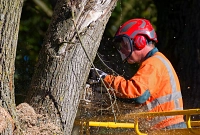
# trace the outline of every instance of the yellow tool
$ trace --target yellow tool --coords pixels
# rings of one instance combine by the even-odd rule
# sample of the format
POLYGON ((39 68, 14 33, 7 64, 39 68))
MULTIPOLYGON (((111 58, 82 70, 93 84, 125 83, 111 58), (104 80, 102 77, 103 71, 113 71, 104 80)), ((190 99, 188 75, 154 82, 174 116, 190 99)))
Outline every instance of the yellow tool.
POLYGON ((114 128, 134 128, 134 123, 122 123, 108 122, 99 122, 89 121, 89 126, 101 127, 114 128))
MULTIPOLYGON (((89 118, 87 121, 83 121, 79 120, 75 121, 76 126, 78 124, 76 123, 81 123, 82 126, 86 126, 87 131, 91 126, 96 127, 116 128, 134 128, 135 130, 135 134, 140 135, 146 135, 148 134, 140 132, 139 128, 139 124, 138 119, 141 118, 153 117, 162 116, 168 116, 181 115, 185 115, 186 117, 186 121, 187 128, 185 129, 180 129, 164 130, 160 130, 152 131, 147 135, 152 134, 163 135, 172 135, 170 134, 177 135, 189 135, 198 134, 200 135, 200 121, 191 121, 191 115, 200 115, 200 109, 189 109, 187 110, 174 111, 158 112, 149 112, 133 113, 127 114, 123 116, 118 117, 118 119, 125 120, 129 118, 133 118, 134 119, 134 123, 126 123, 108 122, 95 122, 93 117, 92 122, 89 118)), ((89 134, 88 130, 87 133, 88 134, 89 134)))

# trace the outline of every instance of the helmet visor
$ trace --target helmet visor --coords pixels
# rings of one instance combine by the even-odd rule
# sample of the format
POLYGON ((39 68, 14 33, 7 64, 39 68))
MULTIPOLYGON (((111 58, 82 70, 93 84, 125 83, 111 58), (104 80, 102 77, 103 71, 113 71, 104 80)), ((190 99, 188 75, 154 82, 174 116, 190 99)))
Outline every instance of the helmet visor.
POLYGON ((122 60, 122 61, 126 61, 130 56, 131 55, 133 50, 132 45, 132 41, 128 36, 124 35, 119 35, 121 36, 116 36, 114 40, 114 45, 116 49, 117 49, 121 56, 122 60))

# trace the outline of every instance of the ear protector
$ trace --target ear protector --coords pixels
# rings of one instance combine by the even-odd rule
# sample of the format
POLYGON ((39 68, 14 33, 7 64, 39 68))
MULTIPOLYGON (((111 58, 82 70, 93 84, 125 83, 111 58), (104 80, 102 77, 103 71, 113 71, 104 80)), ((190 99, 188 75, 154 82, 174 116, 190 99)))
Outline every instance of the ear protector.
POLYGON ((134 39, 133 38, 134 44, 134 46, 139 50, 143 49, 147 44, 148 43, 146 38, 144 37, 146 36, 140 35, 136 35, 134 39))

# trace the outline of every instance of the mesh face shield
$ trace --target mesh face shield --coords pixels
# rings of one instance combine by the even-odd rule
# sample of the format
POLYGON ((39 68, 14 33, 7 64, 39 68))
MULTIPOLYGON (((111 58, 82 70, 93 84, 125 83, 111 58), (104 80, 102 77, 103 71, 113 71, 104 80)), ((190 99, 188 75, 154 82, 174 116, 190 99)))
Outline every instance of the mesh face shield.
POLYGON ((133 49, 133 43, 131 39, 126 35, 119 35, 121 36, 116 36, 114 40, 114 45, 116 49, 117 49, 121 56, 123 62, 127 62, 125 61, 131 56, 133 49))

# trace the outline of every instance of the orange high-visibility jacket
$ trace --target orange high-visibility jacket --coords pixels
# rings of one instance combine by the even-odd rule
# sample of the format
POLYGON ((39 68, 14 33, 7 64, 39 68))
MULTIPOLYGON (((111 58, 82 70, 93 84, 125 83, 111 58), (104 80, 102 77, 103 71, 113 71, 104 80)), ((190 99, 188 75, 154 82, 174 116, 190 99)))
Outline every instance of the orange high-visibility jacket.
MULTIPOLYGON (((148 54, 148 58, 143 62, 141 64, 137 72, 131 79, 127 80, 120 76, 107 75, 104 79, 105 82, 114 89, 116 96, 120 98, 132 100, 137 103, 142 104, 146 106, 149 112, 157 112, 177 110, 183 110, 182 94, 181 94, 179 81, 176 73, 174 69, 169 61, 162 53, 158 52, 157 48, 155 48, 148 54)), ((156 123, 153 128, 158 128, 158 129, 175 124, 179 123, 184 121, 182 115, 177 115, 175 116, 163 116, 156 119, 156 123)))

